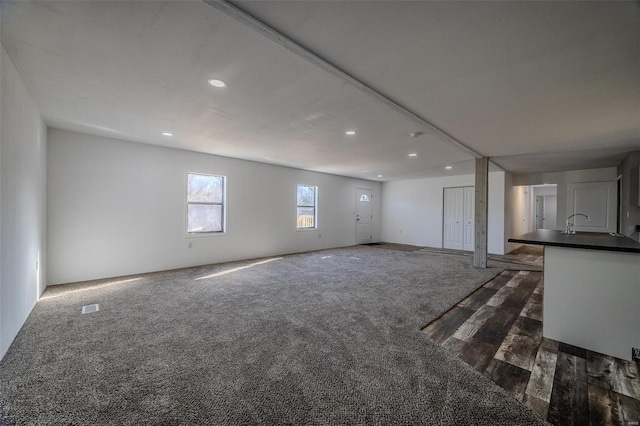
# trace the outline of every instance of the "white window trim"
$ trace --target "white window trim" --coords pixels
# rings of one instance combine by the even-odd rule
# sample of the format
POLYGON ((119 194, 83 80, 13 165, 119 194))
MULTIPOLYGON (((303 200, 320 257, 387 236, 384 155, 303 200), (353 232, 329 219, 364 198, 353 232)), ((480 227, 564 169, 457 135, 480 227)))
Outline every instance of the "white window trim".
POLYGON ((228 176, 219 174, 202 172, 193 172, 189 171, 185 173, 184 180, 184 221, 183 226, 184 238, 204 238, 219 237, 228 235, 228 228, 229 224, 227 210, 227 202, 228 198, 227 194, 228 182, 228 176), (223 186, 222 215, 222 226, 223 230, 219 232, 189 233, 188 231, 188 208, 189 204, 188 197, 188 176, 192 174, 222 177, 224 178, 223 186))
MULTIPOLYGON (((299 207, 297 197, 297 192, 298 186, 306 186, 315 188, 314 213, 314 227, 304 228, 300 228, 295 225, 296 232, 311 232, 315 231, 316 233, 319 229, 318 212, 318 199, 319 189, 318 185, 313 184, 297 183, 296 188, 295 196, 296 214, 297 214, 297 208, 299 207)), ((295 219, 297 220, 297 215, 295 219)))

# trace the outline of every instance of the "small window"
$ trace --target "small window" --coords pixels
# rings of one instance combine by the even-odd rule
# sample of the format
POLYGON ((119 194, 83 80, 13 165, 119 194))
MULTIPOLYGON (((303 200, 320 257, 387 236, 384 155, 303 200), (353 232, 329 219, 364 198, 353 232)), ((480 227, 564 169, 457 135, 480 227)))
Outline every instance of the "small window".
POLYGON ((361 194, 360 201, 363 202, 369 202, 370 200, 368 195, 367 194, 363 194, 362 196, 361 194))
POLYGON ((317 186, 301 185, 297 185, 297 229, 312 229, 317 228, 317 186))
POLYGON ((189 173, 187 181, 187 233, 192 234, 220 233, 225 232, 224 202, 225 198, 225 188, 226 178, 223 176, 189 173))

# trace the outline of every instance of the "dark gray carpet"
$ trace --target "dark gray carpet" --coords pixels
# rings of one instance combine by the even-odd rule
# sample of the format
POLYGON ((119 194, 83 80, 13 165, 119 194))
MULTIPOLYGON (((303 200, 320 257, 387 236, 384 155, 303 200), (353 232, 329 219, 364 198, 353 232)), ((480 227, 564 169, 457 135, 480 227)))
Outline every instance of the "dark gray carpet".
POLYGON ((545 424, 534 414, 494 384, 430 340, 419 330, 483 283, 495 276, 500 269, 474 270, 467 258, 390 250, 362 246, 287 256, 250 267, 254 260, 124 278, 121 284, 108 280, 48 288, 0 365, 0 417, 5 424, 430 424, 491 425, 545 424), (100 303, 100 312, 81 314, 81 305, 100 303))

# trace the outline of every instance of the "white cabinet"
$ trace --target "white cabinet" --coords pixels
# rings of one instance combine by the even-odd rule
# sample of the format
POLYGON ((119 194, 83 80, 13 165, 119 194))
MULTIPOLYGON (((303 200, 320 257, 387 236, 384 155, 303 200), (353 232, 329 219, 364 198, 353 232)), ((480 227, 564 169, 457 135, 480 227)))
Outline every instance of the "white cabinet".
POLYGON ((640 254, 575 248, 546 246, 544 253, 543 332, 544 337, 563 342, 622 359, 631 361, 631 348, 640 346, 640 332, 637 327, 640 322, 640 311, 637 307, 637 303, 640 298, 640 287, 637 280, 640 275, 640 254))
MULTIPOLYGON (((573 229, 577 231, 598 232, 616 232, 617 219, 616 215, 617 207, 617 184, 614 180, 613 182, 596 182, 572 183, 567 185, 567 216, 580 213, 584 214, 589 216, 589 220, 581 216, 576 216, 570 220, 574 224, 573 229)), ((567 218, 561 218, 564 222, 567 218)))

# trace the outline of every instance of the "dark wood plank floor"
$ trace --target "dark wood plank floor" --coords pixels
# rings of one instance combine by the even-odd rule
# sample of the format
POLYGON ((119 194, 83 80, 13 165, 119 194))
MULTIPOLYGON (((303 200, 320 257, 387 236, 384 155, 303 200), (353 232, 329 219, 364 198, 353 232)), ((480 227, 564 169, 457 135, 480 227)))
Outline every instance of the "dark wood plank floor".
POLYGON ((543 283, 542 271, 512 271, 506 270, 422 330, 433 340, 447 348, 478 371, 485 375, 543 418, 555 425, 638 425, 640 421, 640 380, 638 364, 617 359, 542 337, 542 305, 543 283))

